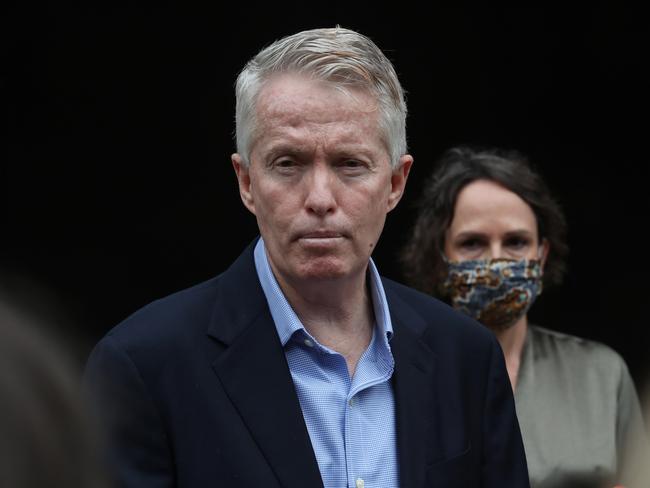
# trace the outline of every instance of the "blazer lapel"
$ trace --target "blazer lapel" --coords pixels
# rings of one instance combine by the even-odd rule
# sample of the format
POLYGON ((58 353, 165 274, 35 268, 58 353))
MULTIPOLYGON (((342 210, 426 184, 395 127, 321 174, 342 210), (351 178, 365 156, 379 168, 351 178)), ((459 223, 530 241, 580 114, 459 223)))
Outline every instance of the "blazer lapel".
POLYGON ((212 365, 225 391, 238 411, 283 487, 322 487, 322 480, 283 349, 256 274, 252 252, 254 242, 223 276, 220 296, 217 302, 208 334, 227 345, 227 349, 217 357, 212 365))
POLYGON ((401 487, 418 487, 423 485, 426 467, 435 459, 440 450, 440 441, 437 436, 440 431, 435 425, 438 418, 437 403, 434 397, 436 365, 436 357, 426 344, 419 339, 417 334, 418 326, 423 326, 423 319, 398 297, 390 293, 387 286, 386 290, 394 328, 394 334, 390 343, 395 362, 395 370, 393 376, 393 382, 396 405, 396 424, 401 487))

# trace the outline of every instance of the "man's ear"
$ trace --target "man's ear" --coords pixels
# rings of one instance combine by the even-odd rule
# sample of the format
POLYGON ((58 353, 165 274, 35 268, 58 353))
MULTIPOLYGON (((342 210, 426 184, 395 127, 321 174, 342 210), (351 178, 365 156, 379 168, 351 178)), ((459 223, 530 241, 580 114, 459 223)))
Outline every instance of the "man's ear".
POLYGON ((402 156, 397 167, 393 170, 391 178, 391 189, 388 201, 388 211, 394 209, 400 200, 403 194, 408 176, 414 160, 412 156, 407 154, 402 156))
POLYGON ((240 195, 242 201, 248 210, 255 214, 255 208, 253 196, 251 189, 251 183, 249 169, 245 163, 241 155, 235 152, 231 157, 232 164, 236 174, 238 182, 240 195))

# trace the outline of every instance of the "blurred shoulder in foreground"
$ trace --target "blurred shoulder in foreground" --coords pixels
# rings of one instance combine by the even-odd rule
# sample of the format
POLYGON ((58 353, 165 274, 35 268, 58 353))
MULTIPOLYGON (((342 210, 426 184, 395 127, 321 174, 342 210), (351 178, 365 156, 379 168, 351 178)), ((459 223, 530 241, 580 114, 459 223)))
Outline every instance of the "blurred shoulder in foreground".
POLYGON ((109 486, 102 468, 98 450, 99 438, 84 403, 80 388, 80 378, 62 346, 44 333, 35 322, 0 298, 0 440, 0 486, 16 488, 77 488, 104 488, 109 486))

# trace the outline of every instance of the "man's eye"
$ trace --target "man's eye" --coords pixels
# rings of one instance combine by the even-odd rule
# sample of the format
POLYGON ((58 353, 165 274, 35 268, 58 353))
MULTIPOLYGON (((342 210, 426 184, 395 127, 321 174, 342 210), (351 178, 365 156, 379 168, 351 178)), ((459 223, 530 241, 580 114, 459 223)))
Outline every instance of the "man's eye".
POLYGON ((298 168, 299 164, 296 160, 290 159, 277 159, 273 164, 273 168, 283 174, 293 174, 298 168))
POLYGON ((347 160, 343 163, 345 167, 350 167, 354 168, 362 166, 362 163, 358 161, 354 160, 347 160))
POLYGON ((291 160, 287 159, 283 159, 276 162, 275 165, 276 167, 285 168, 289 168, 295 166, 295 162, 291 160))
POLYGON ((349 160, 345 160, 340 163, 340 168, 346 171, 352 173, 358 173, 368 166, 361 161, 357 160, 351 159, 349 160))

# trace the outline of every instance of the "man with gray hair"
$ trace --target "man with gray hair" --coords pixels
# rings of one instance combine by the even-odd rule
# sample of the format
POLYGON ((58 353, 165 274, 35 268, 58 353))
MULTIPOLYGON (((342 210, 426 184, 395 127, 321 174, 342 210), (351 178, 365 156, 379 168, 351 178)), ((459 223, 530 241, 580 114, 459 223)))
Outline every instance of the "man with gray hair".
POLYGON ((503 355, 493 335, 485 328, 430 297, 380 277, 371 257, 388 214, 401 198, 413 160, 406 148, 404 93, 391 63, 369 38, 340 27, 304 31, 272 43, 249 61, 238 77, 236 87, 237 153, 231 155, 242 201, 255 216, 261 234, 225 272, 211 280, 148 305, 114 328, 94 349, 86 369, 86 382, 94 391, 106 421, 117 482, 121 487, 269 487, 384 488, 436 486, 527 488, 528 482, 525 459, 503 355))

